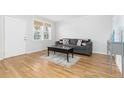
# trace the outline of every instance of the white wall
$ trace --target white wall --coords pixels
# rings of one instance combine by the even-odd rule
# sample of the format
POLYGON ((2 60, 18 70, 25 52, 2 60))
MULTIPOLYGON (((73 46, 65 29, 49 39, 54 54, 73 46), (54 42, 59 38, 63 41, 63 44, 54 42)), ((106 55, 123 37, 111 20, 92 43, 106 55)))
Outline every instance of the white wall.
POLYGON ((39 16, 18 16, 12 15, 8 17, 12 17, 22 19, 26 21, 26 34, 28 38, 27 42, 26 43, 26 53, 30 53, 40 51, 46 49, 47 46, 54 44, 55 40, 55 23, 47 19, 42 18, 39 16), (33 29, 32 24, 33 26, 32 22, 33 24, 33 18, 35 17, 44 21, 47 21, 52 23, 53 24, 52 33, 52 40, 39 40, 37 41, 33 40, 33 29))
POLYGON ((107 40, 109 39, 112 29, 112 16, 94 16, 96 15, 92 16, 92 15, 90 16, 82 16, 81 18, 81 16, 72 20, 61 22, 57 23, 56 27, 57 38, 56 38, 57 40, 61 38, 80 38, 85 39, 85 38, 87 39, 88 38, 92 40, 93 42, 93 52, 97 53, 101 53, 106 54, 106 52, 107 40))

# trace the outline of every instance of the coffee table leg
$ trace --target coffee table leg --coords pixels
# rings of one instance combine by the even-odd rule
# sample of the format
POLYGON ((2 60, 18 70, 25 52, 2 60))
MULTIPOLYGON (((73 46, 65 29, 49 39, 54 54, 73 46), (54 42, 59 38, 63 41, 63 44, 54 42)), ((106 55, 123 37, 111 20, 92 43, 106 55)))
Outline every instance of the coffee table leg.
POLYGON ((48 50, 48 57, 49 55, 49 48, 48 50))
POLYGON ((55 55, 55 50, 54 53, 55 55))
POLYGON ((67 62, 69 62, 69 57, 67 52, 67 62))
POLYGON ((72 59, 73 57, 73 52, 72 54, 72 59))
POLYGON ((72 54, 72 59, 74 57, 73 48, 71 52, 72 54))

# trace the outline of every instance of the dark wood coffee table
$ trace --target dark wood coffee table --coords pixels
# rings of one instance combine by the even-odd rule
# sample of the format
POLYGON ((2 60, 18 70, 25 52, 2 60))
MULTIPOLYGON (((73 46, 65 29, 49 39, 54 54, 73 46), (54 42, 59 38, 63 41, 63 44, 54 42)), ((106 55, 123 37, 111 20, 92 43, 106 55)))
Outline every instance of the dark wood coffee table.
POLYGON ((51 46, 49 47, 48 48, 48 57, 49 55, 49 51, 54 51, 54 55, 56 51, 57 52, 66 53, 67 55, 67 62, 69 62, 69 56, 70 52, 72 55, 72 59, 74 54, 73 53, 73 48, 65 46, 51 46))

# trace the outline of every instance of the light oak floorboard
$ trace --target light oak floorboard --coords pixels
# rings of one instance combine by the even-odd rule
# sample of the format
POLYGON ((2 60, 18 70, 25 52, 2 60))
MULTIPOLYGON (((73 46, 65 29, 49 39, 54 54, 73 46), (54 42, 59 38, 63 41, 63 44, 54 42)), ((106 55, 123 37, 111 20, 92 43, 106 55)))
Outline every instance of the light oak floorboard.
POLYGON ((117 66, 113 60, 113 64, 112 66, 113 70, 111 75, 109 72, 109 64, 107 60, 107 56, 106 55, 98 54, 93 54, 93 55, 89 57, 89 56, 80 55, 76 54, 76 55, 81 57, 79 61, 74 65, 71 67, 64 67, 53 63, 44 59, 39 58, 43 55, 46 55, 47 52, 45 51, 41 51, 43 52, 40 52, 29 54, 19 56, 2 60, 0 62, 0 77, 3 78, 117 78, 121 77, 121 74, 118 69, 117 66))

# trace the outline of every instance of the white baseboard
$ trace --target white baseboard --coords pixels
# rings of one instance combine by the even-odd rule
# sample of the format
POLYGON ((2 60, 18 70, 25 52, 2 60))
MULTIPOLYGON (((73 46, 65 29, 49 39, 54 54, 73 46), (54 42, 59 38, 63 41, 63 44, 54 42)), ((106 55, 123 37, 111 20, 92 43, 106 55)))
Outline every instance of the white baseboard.
POLYGON ((107 55, 107 53, 99 52, 93 51, 93 53, 102 54, 107 55))
MULTIPOLYGON (((28 54, 38 52, 45 50, 47 50, 47 48, 43 48, 45 49, 35 50, 27 51, 26 54, 28 54)), ((106 53, 93 51, 93 53, 101 54, 108 55, 106 53)))
POLYGON ((3 58, 0 58, 0 60, 3 60, 3 58))
POLYGON ((41 50, 37 50, 27 51, 26 54, 28 54, 38 52, 45 50, 46 49, 39 49, 41 50))

